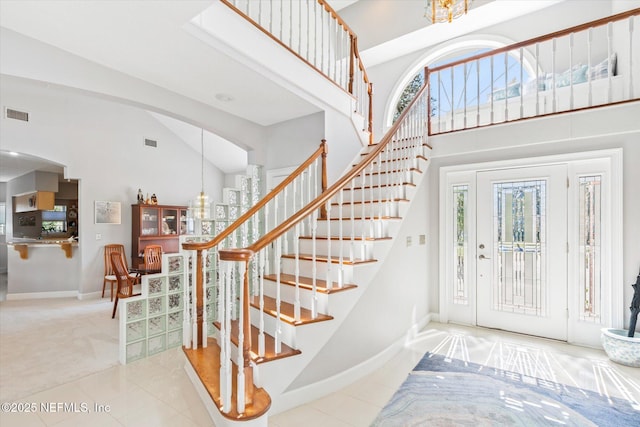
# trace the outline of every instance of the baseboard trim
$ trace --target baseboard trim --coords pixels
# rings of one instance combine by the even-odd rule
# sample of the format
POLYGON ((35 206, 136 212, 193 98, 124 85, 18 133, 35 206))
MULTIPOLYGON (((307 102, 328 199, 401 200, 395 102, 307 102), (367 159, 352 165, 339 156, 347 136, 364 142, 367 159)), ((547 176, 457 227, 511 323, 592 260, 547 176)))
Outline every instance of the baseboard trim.
POLYGON ((84 293, 78 293, 78 296, 77 294, 79 300, 99 299, 103 298, 102 297, 102 292, 100 291, 94 291, 96 292, 84 293))
POLYGON ((53 291, 51 292, 41 292, 19 293, 8 293, 6 296, 6 300, 19 300, 40 299, 63 298, 78 297, 78 291, 53 291))
POLYGON ((414 339, 419 331, 432 321, 433 314, 429 314, 412 326, 403 337, 394 342, 384 350, 373 357, 336 375, 315 383, 284 393, 276 398, 272 397, 272 403, 270 415, 274 415, 304 404, 321 398, 331 393, 341 389, 353 383, 383 366, 404 347, 414 339))

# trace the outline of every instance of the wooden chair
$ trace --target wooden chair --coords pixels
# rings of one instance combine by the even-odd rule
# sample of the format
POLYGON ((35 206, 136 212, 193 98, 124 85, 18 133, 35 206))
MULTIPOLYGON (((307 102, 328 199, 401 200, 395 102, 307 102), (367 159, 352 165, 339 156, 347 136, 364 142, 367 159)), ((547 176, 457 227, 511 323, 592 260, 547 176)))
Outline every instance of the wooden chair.
POLYGON ((125 265, 123 257, 116 252, 111 254, 111 262, 117 283, 117 288, 114 305, 112 316, 114 319, 117 308, 118 300, 121 298, 128 298, 134 296, 140 295, 140 293, 134 294, 133 289, 134 285, 139 282, 139 273, 133 276, 128 271, 125 265))
POLYGON ((144 262, 144 266, 146 270, 161 270, 162 258, 162 251, 163 249, 161 245, 147 245, 144 250, 144 254, 143 256, 144 262))
MULTIPOLYGON (((105 289, 108 282, 111 286, 111 301, 113 301, 114 291, 114 286, 117 282, 116 276, 114 273, 111 260, 111 253, 117 253, 121 256, 126 270, 129 271, 125 252, 124 245, 120 244, 108 244, 104 246, 104 277, 102 293, 102 297, 104 297, 105 289)), ((131 278, 137 276, 133 273, 129 273, 131 278)))

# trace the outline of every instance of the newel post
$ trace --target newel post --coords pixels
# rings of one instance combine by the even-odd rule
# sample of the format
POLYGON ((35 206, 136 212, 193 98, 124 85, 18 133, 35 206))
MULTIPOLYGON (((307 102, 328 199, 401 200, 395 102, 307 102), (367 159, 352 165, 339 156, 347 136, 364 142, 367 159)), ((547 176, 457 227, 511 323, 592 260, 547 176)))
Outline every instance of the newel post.
MULTIPOLYGON (((322 159, 321 170, 322 175, 321 178, 321 193, 325 192, 328 186, 327 173, 327 164, 328 145, 325 139, 322 139, 321 145, 322 149, 322 153, 321 155, 322 159)), ((324 203, 321 208, 320 217, 325 220, 327 217, 326 205, 324 203)))
POLYGON ((200 348, 203 344, 203 309, 204 305, 203 300, 204 295, 203 292, 203 284, 204 280, 203 275, 203 263, 202 258, 203 250, 198 248, 196 255, 196 280, 195 284, 196 300, 196 305, 195 309, 196 311, 197 337, 193 337, 193 338, 197 344, 196 347, 200 348))
POLYGON ((348 92, 353 94, 353 90, 354 74, 355 66, 354 62, 355 58, 355 49, 356 39, 354 35, 350 33, 350 54, 349 69, 348 92))
POLYGON ((251 350, 252 344, 250 310, 249 263, 255 254, 252 250, 244 248, 242 249, 235 248, 233 249, 225 249, 219 251, 221 261, 241 262, 245 264, 244 273, 242 283, 242 294, 240 298, 240 323, 238 342, 242 344, 242 348, 237 350, 242 351, 242 362, 237 364, 239 369, 237 378, 238 388, 237 394, 238 400, 238 412, 243 414, 246 406, 253 404, 254 393, 253 374, 253 370, 251 366, 251 350), (241 395, 245 399, 240 399, 241 395))

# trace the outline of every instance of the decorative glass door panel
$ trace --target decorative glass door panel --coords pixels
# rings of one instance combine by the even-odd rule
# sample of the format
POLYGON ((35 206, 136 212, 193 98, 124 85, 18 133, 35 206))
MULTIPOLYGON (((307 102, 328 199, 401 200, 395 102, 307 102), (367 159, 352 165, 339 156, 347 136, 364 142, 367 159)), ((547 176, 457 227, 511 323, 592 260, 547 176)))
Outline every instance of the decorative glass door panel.
POLYGON ((546 191, 546 179, 535 181, 523 181, 493 183, 493 222, 495 267, 492 294, 492 309, 502 311, 525 314, 547 315, 547 295, 545 278, 543 272, 546 265, 544 249, 545 245, 546 191))
POLYGON ((477 325, 558 339, 567 340, 567 275, 566 271, 567 213, 566 165, 554 165, 481 172, 477 173, 477 242, 476 255, 477 293, 477 325))

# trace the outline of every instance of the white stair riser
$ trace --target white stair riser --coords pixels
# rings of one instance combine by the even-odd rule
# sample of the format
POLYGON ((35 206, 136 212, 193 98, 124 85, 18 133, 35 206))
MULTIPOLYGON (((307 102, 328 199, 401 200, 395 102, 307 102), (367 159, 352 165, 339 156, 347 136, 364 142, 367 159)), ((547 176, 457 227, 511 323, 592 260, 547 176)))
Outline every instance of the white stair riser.
MULTIPOLYGON (((303 288, 299 288, 301 308, 311 309, 312 308, 314 296, 313 291, 303 288)), ((280 285, 281 300, 293 303, 295 302, 296 287, 288 285, 280 285)), ((319 313, 327 313, 328 311, 329 301, 328 294, 324 293, 316 292, 315 299, 316 299, 317 309, 319 313)), ((275 299, 277 295, 277 282, 270 280, 264 280, 264 294, 275 299)))
MULTIPOLYGON (((394 199, 398 198, 409 199, 415 194, 415 187, 403 185, 395 186, 388 186, 378 187, 375 182, 373 188, 357 189, 344 191, 342 199, 343 203, 348 203, 352 201, 361 202, 364 198, 364 201, 394 199)), ((334 197, 331 201, 338 203, 340 199, 338 197, 334 197)))
MULTIPOLYGON (((338 282, 340 273, 340 265, 338 264, 331 263, 329 271, 327 262, 320 262, 316 261, 316 277, 323 280, 329 280, 328 276, 332 282, 338 282)), ((306 277, 313 277, 313 261, 300 259, 299 262, 299 275, 306 277)), ((295 274, 295 259, 282 258, 282 273, 295 274)), ((351 265, 344 264, 342 268, 343 273, 343 283, 353 283, 353 266, 351 265)))
MULTIPOLYGON (((390 150, 389 158, 394 159, 402 157, 409 157, 413 158, 421 155, 426 157, 430 150, 429 151, 428 147, 420 146, 416 147, 411 145, 405 144, 401 144, 393 143, 393 149, 390 150)), ((363 150, 367 154, 374 150, 375 146, 367 147, 363 150)), ((380 153, 383 159, 387 159, 387 148, 380 153)))
MULTIPOLYGON (((350 236, 353 230, 355 236, 374 237, 388 237, 393 229, 394 225, 400 221, 394 220, 375 220, 365 219, 367 220, 343 221, 343 236, 345 235, 350 236)), ((332 237, 339 237, 339 221, 335 220, 330 221, 318 221, 317 230, 317 236, 327 236, 329 231, 332 237), (329 222, 331 223, 329 228, 329 222)))
MULTIPOLYGON (((275 338, 277 329, 280 331, 280 338, 281 342, 293 348, 296 348, 295 338, 296 334, 296 327, 284 321, 280 321, 280 328, 277 327, 277 319, 269 314, 264 314, 263 318, 264 324, 264 333, 270 335, 275 338)), ((252 306, 250 312, 251 323, 255 326, 259 328, 260 322, 260 310, 252 306)))
POLYGON ((367 173, 363 178, 362 174, 354 178, 354 184, 356 187, 361 185, 370 186, 386 185, 390 184, 393 185, 405 183, 416 183, 412 171, 399 171, 397 172, 385 173, 379 178, 377 174, 372 175, 367 173))
POLYGON ((393 217, 400 216, 400 207, 398 202, 374 202, 372 203, 365 203, 343 204, 341 210, 339 206, 332 206, 330 212, 328 212, 330 218, 338 218, 349 219, 353 216, 355 218, 370 218, 373 216, 374 218, 385 217, 393 217))
POLYGON ((376 160, 371 164, 366 167, 367 173, 383 171, 389 171, 410 168, 415 168, 419 167, 419 160, 415 158, 411 159, 405 158, 400 158, 387 160, 383 156, 382 161, 376 160))
MULTIPOLYGON (((330 245, 328 239, 316 239, 316 253, 324 256, 328 255, 329 245, 331 250, 331 254, 336 257, 341 256, 341 248, 343 258, 348 259, 353 255, 356 258, 361 258, 361 254, 365 253, 365 259, 373 259, 373 242, 357 240, 351 241, 348 236, 344 236, 342 241, 338 240, 331 240, 330 245)), ((312 239, 300 239, 300 252, 309 254, 312 253, 313 243, 312 239)))

